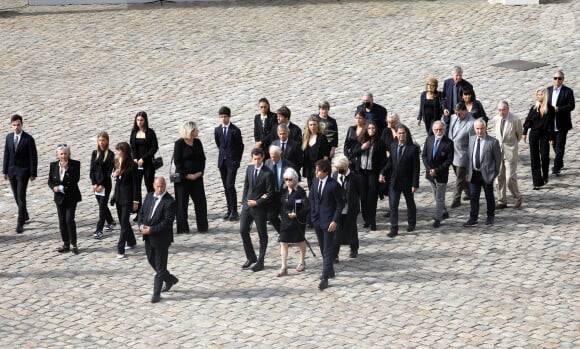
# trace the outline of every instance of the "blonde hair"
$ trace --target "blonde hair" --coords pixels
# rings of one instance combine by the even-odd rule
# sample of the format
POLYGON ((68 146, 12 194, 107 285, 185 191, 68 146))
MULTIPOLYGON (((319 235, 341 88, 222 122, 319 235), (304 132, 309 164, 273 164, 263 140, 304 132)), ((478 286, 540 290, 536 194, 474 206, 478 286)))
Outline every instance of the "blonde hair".
POLYGON ((312 135, 309 129, 309 124, 311 121, 315 121, 317 123, 318 127, 318 133, 316 134, 320 134, 324 131, 321 129, 321 125, 317 114, 312 114, 307 120, 306 125, 304 129, 303 142, 302 146, 302 150, 305 150, 308 146, 309 140, 312 135))
POLYGON ((437 79, 433 77, 429 77, 426 82, 425 86, 425 90, 428 91, 428 86, 426 85, 433 84, 434 86, 434 91, 437 91, 438 85, 438 81, 437 79))
POLYGON ((180 137, 184 139, 188 139, 191 137, 191 133, 195 130, 197 130, 197 126, 195 122, 191 121, 188 121, 181 126, 179 133, 180 137))
POLYGON ((103 162, 106 161, 107 158, 110 152, 109 147, 109 136, 107 132, 103 131, 97 135, 97 154, 96 158, 98 159, 100 155, 101 152, 104 152, 103 161, 103 162), (98 142, 99 137, 100 138, 102 138, 106 139, 107 143, 106 147, 104 149, 100 149, 98 142))
POLYGON ((548 90, 543 87, 539 87, 541 88, 536 89, 536 95, 538 92, 542 92, 542 102, 536 100, 534 108, 537 111, 543 110, 543 114, 540 115, 541 118, 546 112, 547 114, 548 104, 548 97, 547 99, 548 94, 548 90))

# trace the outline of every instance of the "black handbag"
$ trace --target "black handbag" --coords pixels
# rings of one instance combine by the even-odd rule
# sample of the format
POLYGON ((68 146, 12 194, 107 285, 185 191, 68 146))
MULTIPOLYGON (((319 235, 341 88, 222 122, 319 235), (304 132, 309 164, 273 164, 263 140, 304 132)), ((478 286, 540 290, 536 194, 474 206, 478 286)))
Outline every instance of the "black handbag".
POLYGON ((171 183, 180 183, 181 181, 181 177, 179 173, 177 172, 171 172, 171 169, 174 162, 174 158, 172 154, 172 156, 171 161, 169 169, 169 178, 171 183))
POLYGON ((153 159, 153 165, 155 170, 157 170, 161 168, 164 164, 163 159, 160 155, 159 157, 153 159))

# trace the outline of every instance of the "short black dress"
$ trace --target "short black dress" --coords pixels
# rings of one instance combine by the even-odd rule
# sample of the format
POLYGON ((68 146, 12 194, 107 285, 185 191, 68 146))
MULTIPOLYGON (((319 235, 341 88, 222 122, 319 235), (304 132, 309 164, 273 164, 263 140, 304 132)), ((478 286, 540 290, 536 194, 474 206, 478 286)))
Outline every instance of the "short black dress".
POLYGON ((305 227, 309 213, 309 202, 305 190, 299 186, 296 186, 290 195, 287 189, 285 190, 281 197, 281 202, 282 206, 281 213, 280 242, 289 243, 305 242, 305 227), (297 212, 297 217, 292 219, 287 214, 291 212, 297 212))

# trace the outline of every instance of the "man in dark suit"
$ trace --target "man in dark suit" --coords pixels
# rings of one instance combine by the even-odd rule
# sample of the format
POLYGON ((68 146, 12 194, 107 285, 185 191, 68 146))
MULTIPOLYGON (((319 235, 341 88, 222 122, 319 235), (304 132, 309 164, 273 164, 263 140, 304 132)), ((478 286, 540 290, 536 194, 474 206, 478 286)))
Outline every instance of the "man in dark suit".
POLYGON ((277 126, 277 132, 278 138, 271 143, 281 148, 281 158, 288 160, 293 164, 293 168, 299 173, 302 166, 303 160, 303 153, 301 148, 301 144, 298 143, 292 139, 289 138, 289 129, 287 124, 282 123, 277 126))
POLYGON ((283 175, 287 168, 294 168, 293 164, 289 161, 281 158, 281 150, 279 146, 275 145, 271 145, 269 148, 270 159, 265 160, 265 165, 274 173, 274 191, 271 203, 269 206, 268 215, 268 219, 279 234, 280 230, 280 223, 281 225, 280 215, 282 207, 281 200, 282 194, 286 187, 283 175))
POLYGON ((548 87, 548 101, 554 108, 556 113, 555 117, 553 141, 553 148, 555 153, 554 164, 552 171, 553 174, 558 175, 564 167, 563 157, 564 157, 567 134, 572 127, 571 111, 575 109, 575 101, 572 89, 563 85, 564 79, 564 74, 562 71, 558 71, 554 74, 553 81, 553 86, 548 87))
POLYGON ((383 183, 386 182, 385 173, 391 173, 389 188, 390 208, 390 219, 391 227, 388 236, 393 237, 398 236, 398 210, 401 193, 404 195, 407 207, 408 223, 407 231, 410 232, 414 231, 416 226, 416 205, 414 199, 414 194, 417 190, 419 186, 420 156, 419 149, 412 141, 408 128, 405 125, 401 124, 396 127, 398 142, 393 142, 390 147, 390 154, 385 167, 379 177, 379 182, 383 183))
POLYGON ((156 272, 154 280, 153 296, 150 302, 155 303, 160 302, 160 293, 169 291, 173 285, 177 283, 178 279, 167 270, 168 254, 168 249, 173 241, 173 224, 176 212, 176 206, 174 198, 166 191, 166 182, 164 178, 160 176, 155 179, 154 184, 154 191, 147 194, 138 215, 138 219, 139 229, 143 235, 148 262, 156 272))
MULTIPOLYGON (((300 127, 290 121, 291 115, 291 111, 287 106, 283 105, 282 107, 278 108, 276 112, 277 114, 278 126, 282 124, 286 125, 288 129, 288 138, 300 145, 302 144, 302 131, 300 127)), ((272 140, 273 139, 277 138, 278 127, 277 127, 272 129, 271 136, 272 140)))
MULTIPOLYGON (((452 72, 452 76, 444 81, 443 90, 442 106, 444 110, 444 119, 446 124, 449 125, 449 119, 452 112, 457 103, 462 102, 462 94, 463 90, 469 90, 473 91, 473 86, 466 80, 462 79, 463 73, 463 69, 459 66, 454 66, 452 72)), ((475 100, 475 94, 474 92, 472 100, 475 100)))
POLYGON ((4 179, 9 179, 14 197, 18 208, 18 216, 16 229, 16 233, 23 233, 23 224, 29 220, 29 216, 26 204, 26 193, 29 180, 35 180, 37 176, 37 166, 38 162, 36 145, 33 137, 22 130, 23 120, 20 115, 16 114, 11 117, 11 125, 13 132, 8 134, 5 142, 3 168, 4 179))
POLYGON ((462 226, 467 227, 473 227, 478 225, 479 205, 479 200, 482 187, 483 187, 485 195, 487 207, 487 216, 486 225, 490 225, 494 223, 495 209, 495 203, 493 183, 499 173, 502 157, 499 141, 487 134, 485 121, 481 118, 474 121, 474 126, 475 135, 470 137, 469 144, 469 160, 467 168, 467 178, 470 188, 470 213, 469 220, 462 226))
POLYGON ((445 134, 445 124, 439 120, 435 120, 432 125, 432 131, 426 139, 422 154, 422 158, 426 171, 426 178, 430 183, 433 191, 435 202, 435 215, 433 225, 434 229, 440 227, 442 220, 449 217, 445 203, 445 195, 449 174, 449 168, 453 162, 454 154, 453 142, 445 134))
POLYGON ((367 91, 362 98, 362 103, 356 109, 357 113, 362 111, 365 115, 366 122, 373 121, 377 128, 377 135, 381 135, 387 124, 386 117, 387 119, 387 110, 384 106, 374 103, 373 94, 367 91))
POLYGON ((274 173, 263 163, 264 157, 264 151, 260 148, 254 148, 251 153, 253 165, 249 165, 246 170, 242 201, 242 208, 240 220, 240 232, 247 260, 242 266, 242 269, 248 269, 253 263, 252 271, 256 272, 264 269, 264 260, 268 243, 267 222, 268 209, 274 195, 274 173), (255 222, 259 237, 259 257, 256 256, 250 236, 250 229, 253 221, 255 222))
POLYGON ((265 98, 261 98, 258 104, 260 113, 255 115, 254 120, 254 133, 255 147, 263 149, 266 153, 266 160, 269 155, 267 151, 271 143, 276 137, 272 137, 272 130, 276 128, 277 122, 277 115, 270 110, 270 105, 269 101, 265 98))
POLYGON ((342 188, 344 205, 339 222, 337 227, 336 234, 333 244, 334 260, 335 264, 339 262, 339 254, 341 245, 350 245, 350 258, 356 258, 358 255, 359 245, 359 241, 357 225, 357 220, 360 210, 360 198, 362 190, 362 180, 360 176, 349 169, 349 159, 345 156, 341 154, 332 159, 332 163, 336 170, 332 175, 332 178, 335 179, 342 188))
POLYGON ((318 287, 321 291, 328 287, 328 278, 335 276, 333 263, 334 259, 334 235, 345 203, 343 197, 342 189, 339 183, 330 176, 331 170, 331 166, 330 161, 322 159, 316 162, 315 176, 312 183, 312 189, 309 194, 309 199, 311 210, 311 221, 317 235, 318 241, 323 258, 323 268, 320 282, 318 287))
POLYGON ((215 142, 219 150, 218 159, 218 165, 225 193, 227 206, 227 213, 223 217, 224 220, 235 221, 239 219, 237 207, 237 195, 235 187, 235 180, 240 163, 244 148, 244 145, 240 129, 230 122, 231 112, 229 108, 224 106, 219 109, 219 116, 221 124, 215 128, 214 133, 215 142))

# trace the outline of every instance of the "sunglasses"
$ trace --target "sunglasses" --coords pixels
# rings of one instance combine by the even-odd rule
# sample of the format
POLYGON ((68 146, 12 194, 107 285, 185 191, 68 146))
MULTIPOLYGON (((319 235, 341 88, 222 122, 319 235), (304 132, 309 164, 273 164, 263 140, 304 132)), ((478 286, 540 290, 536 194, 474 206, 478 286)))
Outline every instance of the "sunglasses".
POLYGON ((290 181, 290 182, 294 180, 291 178, 284 178, 285 181, 290 181))
POLYGON ((563 80, 563 78, 561 77, 553 77, 554 80, 563 80))

